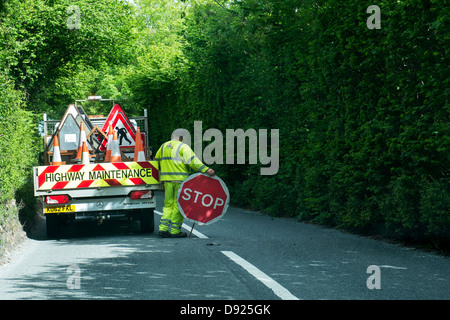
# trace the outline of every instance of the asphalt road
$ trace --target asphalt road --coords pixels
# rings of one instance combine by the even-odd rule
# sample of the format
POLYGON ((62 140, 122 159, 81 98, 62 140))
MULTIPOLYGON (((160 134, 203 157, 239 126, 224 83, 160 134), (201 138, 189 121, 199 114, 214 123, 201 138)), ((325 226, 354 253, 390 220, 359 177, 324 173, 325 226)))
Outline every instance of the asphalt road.
MULTIPOLYGON (((102 299, 195 300, 243 300, 390 299, 450 299, 450 258, 439 255, 346 233, 314 225, 295 222, 290 219, 274 218, 255 212, 230 207, 227 213, 220 221, 208 226, 196 226, 192 238, 176 239, 159 238, 157 232, 145 235, 138 233, 138 225, 105 224, 101 226, 90 225, 82 230, 75 228, 67 230, 67 238, 59 240, 49 240, 45 235, 45 224, 39 225, 20 248, 14 252, 11 262, 0 267, 0 299, 102 299)), ((162 210, 162 194, 158 193, 158 212, 162 210)), ((160 215, 155 215, 155 227, 159 224, 160 215)), ((187 222, 186 227, 190 229, 191 223, 187 222)))

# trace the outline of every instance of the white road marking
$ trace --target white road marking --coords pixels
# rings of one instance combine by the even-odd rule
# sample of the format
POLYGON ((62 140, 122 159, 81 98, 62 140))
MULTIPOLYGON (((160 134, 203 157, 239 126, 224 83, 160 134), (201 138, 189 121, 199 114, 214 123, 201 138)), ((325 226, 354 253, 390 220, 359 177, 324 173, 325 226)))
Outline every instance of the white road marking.
POLYGON ((392 266, 388 265, 381 265, 378 267, 383 268, 397 269, 400 270, 407 270, 407 268, 403 267, 392 266))
POLYGON ((237 264, 244 268, 247 271, 257 279, 269 288, 279 297, 283 300, 300 300, 293 295, 285 288, 278 283, 266 274, 250 263, 233 252, 231 251, 220 251, 225 255, 237 264))
MULTIPOLYGON (((194 235, 201 239, 208 239, 208 237, 200 232, 194 229, 192 232, 194 235)), ((193 226, 188 226, 187 224, 183 223, 182 227, 185 228, 189 234, 193 226)), ((155 210, 153 211, 159 215, 162 215, 162 212, 155 210)))

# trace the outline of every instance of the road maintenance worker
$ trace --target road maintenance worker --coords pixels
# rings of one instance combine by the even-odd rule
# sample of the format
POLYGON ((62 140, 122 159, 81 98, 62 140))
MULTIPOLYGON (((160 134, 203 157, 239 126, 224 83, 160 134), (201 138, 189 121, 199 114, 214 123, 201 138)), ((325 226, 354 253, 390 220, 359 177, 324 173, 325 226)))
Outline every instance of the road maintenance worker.
POLYGON ((187 130, 179 128, 175 130, 172 134, 171 140, 163 144, 155 155, 155 160, 159 162, 160 176, 160 181, 164 183, 165 195, 163 211, 159 227, 159 236, 167 238, 179 238, 186 237, 188 233, 180 232, 184 218, 179 210, 177 202, 177 192, 182 182, 189 176, 190 172, 199 172, 206 173, 212 176, 215 174, 214 170, 203 164, 188 145, 182 142, 184 137, 189 134, 187 130))

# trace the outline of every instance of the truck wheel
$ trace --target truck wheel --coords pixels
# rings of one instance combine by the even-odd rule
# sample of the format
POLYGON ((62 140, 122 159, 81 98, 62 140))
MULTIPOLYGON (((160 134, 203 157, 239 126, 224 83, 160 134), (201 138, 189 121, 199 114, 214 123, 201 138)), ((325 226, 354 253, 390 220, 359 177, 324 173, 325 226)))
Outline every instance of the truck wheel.
POLYGON ((55 215, 49 215, 47 216, 46 217, 46 229, 48 238, 54 239, 55 238, 59 238, 61 234, 61 226, 59 217, 55 215))
POLYGON ((141 233, 152 233, 154 230, 154 209, 141 209, 140 212, 140 229, 141 233))

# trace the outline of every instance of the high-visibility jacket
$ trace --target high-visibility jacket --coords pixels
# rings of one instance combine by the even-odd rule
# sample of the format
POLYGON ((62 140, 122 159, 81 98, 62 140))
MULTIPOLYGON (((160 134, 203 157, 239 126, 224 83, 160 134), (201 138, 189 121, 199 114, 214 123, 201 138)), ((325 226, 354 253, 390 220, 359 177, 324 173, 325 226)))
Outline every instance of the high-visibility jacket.
POLYGON ((190 147, 186 144, 177 140, 172 140, 163 144, 155 155, 155 160, 159 161, 160 177, 160 182, 169 181, 184 181, 191 173, 200 172, 205 173, 209 168, 201 162, 190 147))

